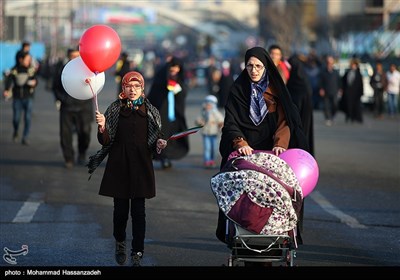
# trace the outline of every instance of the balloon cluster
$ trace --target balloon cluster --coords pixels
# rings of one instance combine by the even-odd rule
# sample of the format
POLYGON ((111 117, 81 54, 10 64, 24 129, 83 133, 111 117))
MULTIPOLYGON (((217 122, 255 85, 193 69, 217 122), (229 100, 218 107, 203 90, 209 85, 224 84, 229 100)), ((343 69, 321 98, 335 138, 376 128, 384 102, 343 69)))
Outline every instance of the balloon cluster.
POLYGON ((110 27, 105 25, 94 25, 84 32, 80 39, 79 46, 80 57, 73 59, 67 63, 63 70, 61 79, 64 88, 69 95, 77 99, 84 100, 95 98, 97 108, 97 101, 96 97, 103 87, 105 82, 105 78, 104 71, 111 67, 115 63, 119 57, 121 52, 121 41, 116 31, 110 27))

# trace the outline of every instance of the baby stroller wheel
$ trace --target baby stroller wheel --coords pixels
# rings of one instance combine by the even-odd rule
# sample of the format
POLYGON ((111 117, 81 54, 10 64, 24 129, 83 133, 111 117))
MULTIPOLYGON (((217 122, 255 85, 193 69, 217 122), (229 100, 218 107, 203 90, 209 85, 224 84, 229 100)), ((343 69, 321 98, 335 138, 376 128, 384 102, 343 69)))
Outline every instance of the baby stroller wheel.
POLYGON ((233 266, 233 260, 232 256, 229 256, 228 261, 228 266, 231 267, 233 266))
POLYGON ((294 265, 294 259, 296 256, 296 252, 294 250, 290 250, 287 252, 286 261, 286 266, 288 266, 293 267, 294 265))

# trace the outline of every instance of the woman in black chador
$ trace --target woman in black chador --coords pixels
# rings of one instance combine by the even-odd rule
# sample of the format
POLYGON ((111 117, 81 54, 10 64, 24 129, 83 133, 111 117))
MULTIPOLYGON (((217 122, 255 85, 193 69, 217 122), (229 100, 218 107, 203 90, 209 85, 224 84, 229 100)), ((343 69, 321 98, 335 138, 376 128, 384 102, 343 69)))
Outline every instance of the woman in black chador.
MULTIPOLYGON (((304 133, 308 142, 308 152, 314 156, 313 112, 312 95, 312 88, 308 78, 304 70, 303 64, 298 55, 294 55, 289 58, 288 62, 291 66, 290 75, 286 85, 289 91, 291 96, 294 103, 298 108, 301 120, 304 133)), ((304 208, 305 200, 303 199, 302 207, 299 213, 299 221, 297 225, 299 231, 302 232, 303 226, 303 220, 304 208)))
POLYGON ((302 62, 297 55, 292 55, 288 60, 289 64, 291 65, 290 76, 286 85, 289 91, 291 96, 294 103, 298 108, 304 132, 308 141, 309 150, 307 151, 312 155, 314 155, 314 145, 313 122, 313 115, 312 92, 312 88, 308 78, 305 72, 304 67, 302 62))
MULTIPOLYGON (((187 129, 187 126, 185 116, 185 104, 187 93, 187 86, 185 85, 183 63, 178 58, 174 57, 165 64, 156 74, 151 88, 148 95, 149 100, 160 112, 162 123, 162 133, 166 139, 175 133, 187 129)), ((169 143, 167 148, 159 155, 155 158, 161 161, 162 168, 167 168, 171 167, 171 159, 179 159, 185 156, 189 150, 189 144, 187 136, 170 142, 169 143)))
MULTIPOLYGON (((220 151, 222 158, 221 169, 225 164, 231 152, 235 151, 243 155, 250 155, 255 150, 272 150, 277 156, 289 148, 300 148, 308 151, 307 140, 303 132, 299 113, 291 98, 289 93, 276 67, 265 49, 261 47, 255 47, 248 50, 245 55, 245 68, 235 81, 230 91, 225 110, 225 118, 220 145, 220 151)), ((216 236, 225 243, 225 235, 226 219, 222 211, 220 211, 216 236)))
POLYGON ((342 78, 342 86, 343 93, 341 101, 341 106, 346 116, 345 121, 355 122, 362 123, 363 121, 361 99, 362 94, 363 96, 363 85, 362 76, 359 67, 359 63, 357 59, 352 59, 350 63, 350 69, 346 71, 345 75, 342 78))

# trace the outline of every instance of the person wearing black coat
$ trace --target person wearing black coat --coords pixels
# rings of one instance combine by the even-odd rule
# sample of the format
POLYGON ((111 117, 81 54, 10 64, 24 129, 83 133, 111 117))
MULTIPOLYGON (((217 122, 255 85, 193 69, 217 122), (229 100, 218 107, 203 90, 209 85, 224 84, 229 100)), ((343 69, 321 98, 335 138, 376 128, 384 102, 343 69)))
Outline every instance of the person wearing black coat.
MULTIPOLYGON (((165 138, 169 138, 172 134, 183 131, 187 129, 187 124, 185 114, 187 90, 187 86, 185 82, 183 64, 181 60, 173 56, 164 66, 159 69, 154 78, 151 88, 147 97, 152 104, 159 110, 161 116, 162 126, 162 132, 165 138)), ((185 156, 189 150, 189 142, 187 137, 182 137, 182 138, 175 140, 169 142, 168 146, 161 154, 156 156, 156 159, 161 161, 161 165, 163 169, 169 168, 172 166, 171 159, 179 159, 185 156)))
POLYGON ((117 99, 109 105, 104 114, 96 110, 96 121, 98 125, 98 140, 102 147, 96 154, 91 156, 87 165, 91 175, 104 159, 108 157, 100 187, 99 194, 104 196, 113 197, 114 202, 113 221, 113 235, 116 241, 115 256, 117 263, 121 265, 125 264, 127 258, 126 251, 126 230, 129 213, 131 214, 132 226, 131 258, 133 266, 139 266, 144 253, 144 245, 146 225, 145 200, 156 196, 155 177, 152 159, 155 152, 159 153, 167 144, 166 140, 161 139, 161 122, 159 112, 144 96, 145 82, 143 77, 139 72, 133 71, 126 73, 122 79, 122 91, 117 99))
POLYGON ((129 59, 128 58, 128 53, 124 52, 122 52, 119 59, 116 64, 115 73, 114 71, 115 81, 116 81, 118 85, 117 90, 117 97, 122 91, 122 79, 124 76, 126 74, 131 71, 131 63, 129 59))
MULTIPOLYGON (((298 55, 294 54, 287 60, 291 66, 290 75, 286 85, 294 103, 298 108, 301 120, 304 133, 308 142, 308 152, 314 156, 314 138, 313 115, 313 103, 312 98, 313 94, 311 84, 304 69, 303 63, 300 59, 298 55)), ((301 233, 303 230, 303 218, 304 212, 305 198, 303 198, 303 202, 299 214, 298 231, 301 233)))
POLYGON ((74 168, 76 151, 73 146, 75 132, 77 136, 77 149, 78 155, 76 161, 79 165, 84 165, 86 162, 86 153, 89 147, 91 139, 92 124, 94 115, 93 102, 91 99, 85 100, 79 100, 71 96, 65 89, 62 83, 62 75, 65 65, 70 61, 76 58, 80 55, 78 49, 70 48, 67 52, 67 58, 59 62, 56 67, 53 82, 53 91, 56 99, 60 104, 60 143, 65 163, 64 166, 68 169, 74 168))
POLYGON ((312 155, 314 155, 314 144, 313 121, 313 111, 312 92, 312 88, 310 82, 304 69, 303 62, 300 60, 298 55, 292 55, 288 60, 289 64, 291 65, 290 76, 286 85, 294 103, 298 108, 302 124, 303 130, 305 134, 308 141, 308 152, 312 155))
POLYGON ((350 68, 345 74, 342 79, 342 89, 343 93, 341 103, 341 107, 346 115, 345 122, 355 122, 362 123, 363 121, 361 101, 361 97, 363 94, 363 83, 358 61, 356 59, 352 59, 350 63, 350 68))
POLYGON ((375 117, 381 119, 383 118, 384 108, 384 93, 387 88, 388 83, 385 71, 384 72, 382 62, 377 62, 375 67, 374 72, 370 79, 370 84, 374 91, 374 113, 375 117))
POLYGON ((223 109, 226 104, 228 96, 229 96, 230 89, 234 82, 234 79, 230 64, 228 61, 223 61, 222 64, 221 76, 219 81, 218 83, 219 87, 218 96, 217 94, 218 102, 218 108, 223 109))
POLYGON ((13 121, 12 120, 14 130, 13 135, 13 141, 16 142, 19 140, 19 128, 21 120, 21 116, 24 115, 24 126, 22 138, 22 145, 29 145, 29 137, 32 118, 33 103, 35 88, 37 87, 38 81, 35 68, 31 64, 32 58, 28 51, 19 55, 17 64, 11 69, 10 73, 5 80, 5 90, 3 94, 6 99, 7 100, 12 97, 13 121))
MULTIPOLYGON (((225 116, 220 145, 220 153, 222 157, 221 170, 225 165, 229 156, 234 150, 243 155, 249 155, 255 150, 266 150, 273 151, 277 156, 289 148, 300 148, 308 151, 308 143, 303 131, 299 113, 280 75, 278 70, 265 49, 261 47, 254 47, 246 51, 245 58, 245 68, 238 77, 231 88, 225 109, 225 116)), ((216 234, 220 241, 225 242, 226 217, 220 209, 216 234)), ((300 243, 302 237, 298 236, 300 243)))

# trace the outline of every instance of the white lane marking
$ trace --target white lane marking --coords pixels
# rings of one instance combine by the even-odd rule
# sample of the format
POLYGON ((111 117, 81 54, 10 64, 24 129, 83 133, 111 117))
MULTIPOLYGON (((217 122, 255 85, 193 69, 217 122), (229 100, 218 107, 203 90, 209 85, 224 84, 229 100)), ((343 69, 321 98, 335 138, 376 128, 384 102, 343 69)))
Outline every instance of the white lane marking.
POLYGON ((42 196, 43 198, 43 193, 31 193, 31 194, 28 199, 24 203, 14 218, 12 222, 15 223, 27 223, 31 222, 36 212, 40 205, 43 201, 42 196))
POLYGON ((357 219, 345 213, 338 209, 329 202, 320 192, 316 191, 315 191, 311 194, 311 198, 318 204, 327 212, 336 217, 340 220, 340 222, 347 224, 349 227, 354 228, 366 229, 367 227, 359 222, 357 219))

